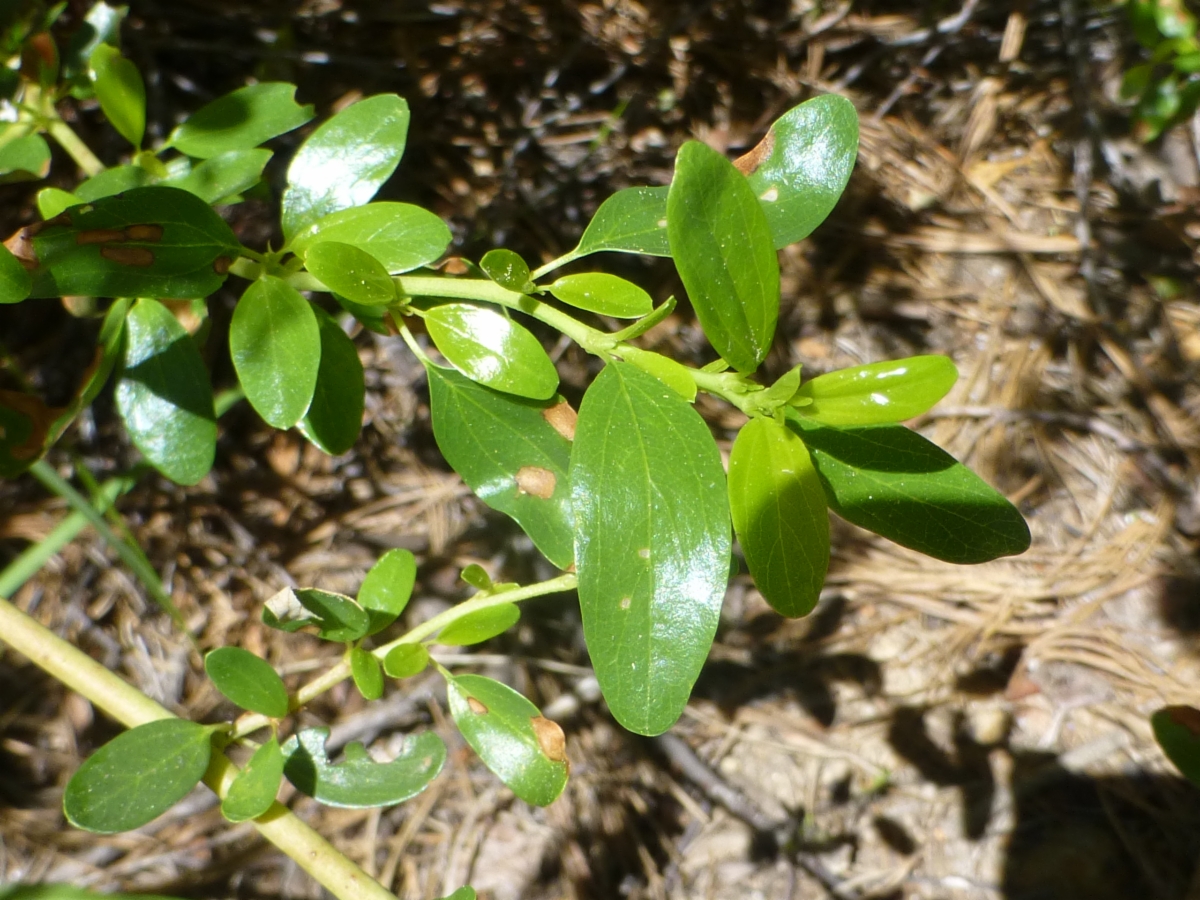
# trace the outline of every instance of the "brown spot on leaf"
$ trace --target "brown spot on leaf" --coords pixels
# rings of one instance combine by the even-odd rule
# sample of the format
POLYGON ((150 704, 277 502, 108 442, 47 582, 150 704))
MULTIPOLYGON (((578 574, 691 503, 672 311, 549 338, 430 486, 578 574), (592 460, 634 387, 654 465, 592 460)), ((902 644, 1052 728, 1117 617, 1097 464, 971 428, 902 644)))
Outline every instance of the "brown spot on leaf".
POLYGON ((467 700, 469 707, 473 713, 481 715, 489 713, 488 707, 483 703, 474 697, 468 697, 467 700))
POLYGON ((566 401, 562 401, 552 406, 547 408, 542 411, 543 418, 561 435, 569 441, 574 441, 577 419, 577 413, 566 401))
POLYGON ((775 139, 773 130, 769 130, 762 140, 748 152, 734 161, 734 165, 743 175, 748 176, 754 173, 758 168, 770 155, 773 149, 775 139))
POLYGON ((565 750, 565 735, 561 727, 556 723, 538 714, 530 719, 540 747, 545 756, 552 761, 564 763, 568 762, 565 750))
POLYGON ((1190 706, 1174 706, 1166 708, 1165 712, 1173 722, 1185 728, 1195 736, 1200 738, 1200 711, 1190 706))
POLYGON ((31 271, 37 268, 39 263, 32 239, 45 223, 38 223, 20 229, 4 242, 4 246, 15 256, 25 269, 31 271))
POLYGON ((153 252, 148 249, 140 247, 125 247, 103 246, 100 251, 102 257, 119 264, 135 267, 148 267, 153 265, 155 258, 153 252))
POLYGON ((54 422, 65 410, 49 407, 39 398, 33 395, 15 391, 1 390, 0 395, 0 405, 21 414, 31 421, 31 433, 25 442, 10 449, 11 458, 22 461, 33 459, 40 455, 45 444, 47 435, 54 422))
POLYGON ((125 232, 117 229, 92 229, 79 232, 75 235, 75 244, 80 245, 119 243, 125 241, 125 232))
POLYGON ((197 308, 191 300, 163 299, 161 302, 166 306, 187 332, 193 336, 197 334, 200 328, 204 323, 204 317, 197 313, 197 308))
POLYGON ((51 35, 47 32, 41 32, 30 36, 26 41, 23 49, 20 70, 22 75, 28 80, 37 82, 43 80, 42 75, 52 73, 58 64, 58 53, 56 45, 51 35))
POLYGON ((543 499, 548 499, 552 496, 555 489, 557 480, 554 473, 544 468, 531 466, 526 466, 519 469, 516 475, 516 480, 519 491, 543 499))
POLYGON ((438 267, 444 272, 449 275, 464 275, 469 273, 471 269, 467 262, 463 259, 458 257, 452 257, 447 259, 438 267))
POLYGON ((156 243, 161 241, 163 236, 164 230, 162 226, 155 224, 140 224, 130 226, 125 229, 125 235, 129 240, 156 243))
POLYGON ((226 275, 231 267, 233 260, 227 256, 218 256, 213 263, 213 270, 219 275, 226 275))

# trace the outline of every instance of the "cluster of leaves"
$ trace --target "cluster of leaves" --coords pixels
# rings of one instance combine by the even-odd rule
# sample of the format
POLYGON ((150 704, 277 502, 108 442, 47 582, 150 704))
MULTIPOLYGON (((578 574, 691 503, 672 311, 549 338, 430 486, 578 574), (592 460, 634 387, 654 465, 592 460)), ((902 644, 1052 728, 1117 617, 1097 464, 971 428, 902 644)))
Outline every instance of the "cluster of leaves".
POLYGON ((1183 0, 1128 0, 1128 13, 1137 41, 1149 53, 1149 60, 1126 70, 1121 89, 1121 97, 1135 102, 1134 115, 1137 136, 1144 141, 1154 140, 1165 130, 1191 117, 1200 105, 1200 40, 1197 36, 1197 18, 1183 0))
MULTIPOLYGON (((803 380, 798 366, 768 386, 753 377, 774 342, 780 304, 778 249, 806 237, 831 211, 850 177, 859 138, 855 110, 841 97, 819 96, 785 113, 753 151, 735 162, 695 140, 680 148, 670 186, 625 189, 604 201, 573 251, 537 269, 503 248, 436 272, 451 236, 437 216, 413 205, 373 200, 402 159, 408 124, 408 105, 392 93, 361 99, 312 129, 290 161, 280 199, 283 245, 277 250, 244 248, 214 208, 264 191, 265 141, 310 122, 313 109, 296 103, 292 84, 260 83, 216 99, 179 124, 160 147, 144 149, 144 91, 136 69, 102 38, 88 54, 87 85, 132 149, 129 163, 94 173, 70 193, 47 187, 37 197, 43 221, 20 230, 0 253, 0 303, 79 295, 113 299, 104 314, 96 360, 67 410, 47 409, 33 394, 0 394, 0 474, 18 474, 42 454, 110 377, 129 437, 154 468, 182 485, 198 482, 212 466, 217 431, 212 388, 199 348, 208 337, 205 300, 233 274, 248 280, 231 319, 229 348, 244 397, 269 425, 298 430, 328 454, 349 450, 361 427, 364 386, 360 360, 339 319, 406 340, 427 371, 435 438, 446 459, 485 503, 514 519, 578 588, 585 638, 604 695, 617 721, 640 734, 661 734, 678 719, 712 644, 738 538, 751 575, 766 600, 784 616, 805 616, 817 602, 830 556, 828 510, 894 541, 946 561, 970 564, 1025 550, 1030 534, 1017 509, 963 465, 900 422, 929 410, 956 382, 951 360, 930 356, 860 366, 803 380), (671 257, 716 359, 700 370, 640 347, 635 342, 676 306, 604 271, 546 276, 599 251, 671 257), (515 313, 554 327, 604 363, 576 410, 559 392, 558 372, 540 342, 515 313), (712 432, 692 404, 702 389, 746 413, 725 471, 712 432), (435 361, 407 327, 417 318, 447 366, 435 361), (631 320, 619 331, 600 328, 611 319, 631 320)), ((354 806, 396 803, 422 789, 439 771, 446 751, 435 734, 413 738, 394 762, 378 764, 353 744, 340 764, 328 760, 323 729, 303 730, 281 743, 274 729, 296 704, 270 665, 234 647, 211 652, 205 666, 217 689, 251 715, 238 726, 157 721, 131 731, 94 754, 68 786, 65 806, 72 823, 103 832, 138 826, 176 801, 204 775, 214 749, 247 738, 248 722, 272 730, 231 786, 222 808, 233 821, 257 817, 270 808, 282 778, 325 803, 354 806)), ((372 569, 356 598, 313 589, 286 590, 266 605, 264 622, 288 632, 303 628, 346 646, 346 664, 364 698, 380 697, 386 677, 409 678, 431 663, 427 644, 477 644, 516 624, 519 600, 539 590, 493 583, 481 569, 463 572, 478 593, 464 604, 378 648, 363 645, 402 613, 416 578, 412 555, 393 550, 372 569)), ((511 688, 475 675, 452 675, 440 667, 453 719, 468 743, 513 791, 531 803, 548 803, 562 791, 568 773, 561 731, 511 688)), ((68 143, 50 98, 78 89, 40 76, 17 90, 18 127, 68 143)))

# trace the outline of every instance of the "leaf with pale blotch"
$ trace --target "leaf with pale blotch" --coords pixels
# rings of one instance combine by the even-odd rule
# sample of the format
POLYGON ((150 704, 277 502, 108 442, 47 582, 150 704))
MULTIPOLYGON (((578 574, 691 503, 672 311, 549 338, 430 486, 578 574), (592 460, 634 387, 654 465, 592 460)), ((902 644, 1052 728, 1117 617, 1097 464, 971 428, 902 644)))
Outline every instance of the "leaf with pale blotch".
POLYGON ((483 502, 515 519, 546 558, 561 569, 569 567, 573 559, 573 522, 567 476, 571 450, 570 435, 574 434, 574 414, 565 403, 530 401, 488 389, 447 368, 427 365, 433 430, 438 446, 446 460, 483 502), (539 469, 537 494, 524 489, 518 477, 522 470, 539 469))
POLYGON ((680 716, 714 638, 729 572, 731 545, 728 499, 720 455, 707 426, 694 408, 658 379, 624 362, 608 364, 585 394, 579 415, 569 477, 576 523, 575 551, 585 638, 604 696, 619 723, 638 734, 653 735, 667 730, 680 716))
POLYGON ((788 409, 786 423, 804 440, 820 478, 830 508, 847 520, 902 545, 945 561, 960 564, 985 562, 998 557, 1023 553, 1030 544, 1029 528, 1017 509, 972 471, 920 435, 898 424, 840 428, 819 424, 788 409))
POLYGON ((730 453, 728 479, 730 506, 734 527, 756 586, 773 609, 791 618, 806 615, 815 607, 825 578, 831 551, 826 496, 803 442, 791 431, 771 418, 754 418, 739 431, 730 453))
POLYGON ((559 796, 566 784, 569 768, 565 751, 565 739, 560 726, 543 717, 535 705, 513 689, 486 677, 475 675, 464 675, 449 679, 447 695, 452 717, 466 740, 492 772, 521 799, 538 806, 546 806, 559 796))
POLYGON ((211 384, 206 368, 193 340, 170 312, 158 300, 139 299, 125 317, 124 355, 116 386, 116 406, 135 445, 155 468, 178 484, 193 485, 207 474, 215 458, 216 424, 211 384))
POLYGON ((273 804, 282 780, 284 759, 278 740, 273 737, 257 749, 245 767, 235 777, 221 803, 221 812, 228 821, 236 823, 256 818, 266 813, 273 804))
POLYGON ((297 128, 313 118, 312 105, 299 105, 294 101, 295 85, 275 82, 264 82, 235 90, 212 101, 191 115, 173 131, 166 144, 191 157, 210 158, 229 151, 252 149, 272 138, 297 128))
POLYGON ((334 212, 367 204, 396 168, 404 151, 409 120, 409 109, 405 100, 393 94, 382 94, 363 99, 343 109, 318 127, 303 143, 293 157, 287 172, 287 187, 282 196, 281 222, 285 238, 290 238, 309 225, 334 212))
POLYGON ((669 257, 671 253, 667 232, 667 187, 634 187, 618 191, 603 202, 585 230, 576 252, 582 255, 606 250, 669 257))
POLYGON ((74 826, 97 833, 108 834, 132 830, 150 822, 186 796, 205 774, 212 751, 211 739, 212 727, 176 718, 169 718, 148 723, 124 732, 91 755, 70 779, 63 795, 63 807, 67 818, 74 826))
POLYGON ((302 792, 329 806, 360 809, 395 805, 415 796, 425 789, 441 770, 446 758, 445 745, 435 733, 429 731, 406 737, 395 759, 387 763, 374 762, 360 743, 352 742, 345 747, 345 760, 338 764, 331 763, 326 755, 325 743, 329 734, 329 728, 313 728, 302 731, 290 738, 283 746, 285 761, 284 772, 289 781, 302 792))

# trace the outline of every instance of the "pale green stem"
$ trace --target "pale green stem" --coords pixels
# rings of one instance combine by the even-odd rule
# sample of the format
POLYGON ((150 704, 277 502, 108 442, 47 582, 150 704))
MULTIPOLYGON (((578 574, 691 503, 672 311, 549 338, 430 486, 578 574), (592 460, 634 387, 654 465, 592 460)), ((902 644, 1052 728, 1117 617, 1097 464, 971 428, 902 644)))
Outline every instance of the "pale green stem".
MULTIPOLYGON (((482 592, 415 627, 400 637, 371 651, 381 662, 395 646, 407 643, 416 643, 458 620, 479 610, 574 589, 577 584, 576 575, 569 573, 540 583, 497 593, 482 592)), ((293 711, 302 707, 351 675, 350 665, 346 660, 342 660, 320 676, 301 687, 290 699, 289 709, 293 711)), ((237 720, 231 739, 237 739, 270 725, 272 719, 258 714, 248 714, 237 720)))
POLYGON ((95 175, 105 170, 105 166, 69 126, 55 112, 54 117, 49 120, 46 128, 47 132, 71 157, 85 174, 90 177, 95 175))
MULTIPOLYGON (((154 721, 174 717, 171 712, 41 625, 6 600, 0 599, 0 639, 69 688, 77 692, 114 719, 131 728, 154 721)), ((393 895, 285 807, 276 801, 265 814, 252 822, 258 831, 340 900, 395 900, 393 895)), ((214 752, 204 782, 220 797, 224 797, 239 770, 223 753, 214 752)))
POLYGON ((582 258, 588 254, 578 252, 578 247, 536 269, 530 275, 531 280, 536 281, 547 274, 578 259, 582 258))

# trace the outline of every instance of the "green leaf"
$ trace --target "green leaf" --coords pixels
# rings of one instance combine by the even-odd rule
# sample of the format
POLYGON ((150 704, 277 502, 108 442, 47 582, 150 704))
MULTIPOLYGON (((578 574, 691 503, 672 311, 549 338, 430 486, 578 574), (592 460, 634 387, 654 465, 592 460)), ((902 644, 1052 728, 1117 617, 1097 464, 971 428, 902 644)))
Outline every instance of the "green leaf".
POLYGON ((217 433, 211 385, 207 371, 194 342, 184 328, 162 304, 152 299, 139 299, 125 318, 125 350, 115 392, 116 404, 133 443, 153 466, 173 481, 185 485, 197 484, 208 472, 214 460, 217 433))
POLYGON ((266 813, 275 801, 283 775, 284 757, 277 739, 273 737, 257 749, 243 770, 236 775, 221 803, 221 812, 228 821, 236 823, 256 818, 266 813))
POLYGON ((801 372, 802 367, 797 365, 782 376, 762 393, 762 399, 765 403, 777 405, 787 402, 793 398, 800 386, 801 372))
POLYGON ((515 603, 506 603, 497 606, 487 607, 464 616, 444 628, 437 637, 436 642, 448 646, 467 646, 481 643, 505 632, 520 620, 520 611, 515 603))
POLYGON ((233 363, 248 400, 266 422, 276 428, 285 429, 294 426, 305 413, 313 399, 321 361, 322 334, 313 307, 295 289, 277 277, 266 276, 252 284, 243 294, 234 311, 230 327, 230 346, 233 363))
POLYGON ((57 188, 47 187, 38 192, 36 200, 40 215, 47 220, 55 217, 70 207, 84 203, 83 199, 72 193, 57 188))
POLYGON ((847 184, 856 159, 859 133, 857 111, 847 99, 834 95, 822 95, 803 103, 786 113, 773 124, 762 142, 735 164, 747 177, 752 192, 760 201, 770 227, 775 247, 781 248, 807 237, 832 211, 847 184))
POLYGON ((174 188, 151 185, 71 208, 33 235, 33 247, 38 266, 34 272, 33 297, 65 296, 203 298, 213 294, 224 282, 230 264, 241 248, 228 225, 201 198, 174 188))
POLYGON ((725 477, 717 447, 700 414, 661 381, 628 364, 617 362, 608 364, 585 394, 579 415, 569 477, 576 523, 575 551, 585 638, 602 691, 615 717, 627 729, 646 736, 662 733, 679 718, 711 645, 728 579, 731 543, 725 477))
POLYGON ((804 443, 784 426, 769 418, 752 418, 739 432, 730 453, 728 481, 730 506, 734 527, 756 585, 771 607, 786 617, 806 616, 815 607, 824 581, 830 557, 829 523, 824 492, 804 443))
POLYGON ((557 299, 572 306, 592 312, 618 318, 637 318, 649 314, 653 308, 653 302, 649 294, 637 285, 613 275, 602 273, 585 273, 562 277, 546 288, 557 299))
POLYGON ((1155 737, 1164 753, 1186 778, 1200 788, 1200 711, 1191 706, 1171 706, 1156 711, 1150 718, 1155 737))
POLYGON ((382 697, 384 688, 383 672, 379 660, 370 652, 360 647, 355 646, 350 649, 349 655, 352 676, 355 684, 364 699, 369 700, 376 700, 382 697))
POLYGON ((16 884, 0 889, 0 900, 176 900, 162 895, 113 893, 89 890, 62 883, 42 883, 40 884, 16 884))
POLYGON ((98 356, 92 367, 86 372, 78 391, 72 415, 76 414, 95 400, 121 356, 121 343, 124 333, 125 321, 132 302, 127 298, 122 298, 114 301, 106 313, 98 337, 98 356))
POLYGON ((337 765, 330 763, 326 755, 325 742, 329 734, 329 728, 312 728, 300 732, 283 745, 285 775, 300 791, 329 806, 345 808, 367 808, 394 805, 416 796, 438 775, 445 761, 446 749, 440 738, 431 731, 408 736, 395 760, 389 763, 374 763, 360 743, 349 743, 345 750, 345 761, 337 765))
POLYGON ((264 149, 229 150, 205 160, 191 169, 184 175, 169 179, 162 183, 196 195, 210 205, 247 190, 261 181, 264 168, 272 156, 272 151, 264 149))
POLYGON ((293 158, 287 173, 288 186, 282 197, 282 225, 285 238, 290 238, 305 227, 333 212, 366 204, 393 173, 404 151, 409 120, 407 101, 393 94, 381 94, 361 100, 342 110, 318 127, 303 143, 293 158))
POLYGON ((82 202, 90 202, 117 195, 130 190, 151 185, 154 180, 152 175, 145 168, 135 165, 121 165, 100 172, 84 181, 75 188, 74 195, 82 202))
POLYGON ((669 187, 634 187, 619 191, 604 201, 587 227, 575 252, 580 256, 607 250, 665 257, 672 256, 667 233, 667 200, 669 187))
POLYGON ((827 425, 862 425, 900 422, 926 412, 947 394, 957 380, 958 372, 951 360, 946 356, 927 355, 842 369, 805 382, 794 397, 802 406, 801 415, 827 425))
POLYGON ((384 670, 388 676, 395 678, 408 678, 420 673, 427 667, 429 660, 429 653, 424 644, 416 643, 402 643, 390 650, 384 660, 384 670))
POLYGON ((331 295, 342 309, 349 313, 361 324, 366 328, 378 334, 385 335, 394 334, 389 328, 390 316, 386 308, 377 306, 367 306, 355 303, 335 293, 331 295))
POLYGON ((460 574, 460 579, 467 584, 481 591, 489 591, 495 586, 490 576, 484 568, 478 564, 472 563, 465 567, 460 574))
POLYGON ((531 332, 495 310, 465 303, 446 303, 427 310, 424 315, 426 327, 437 348, 455 368, 476 382, 499 391, 537 400, 553 397, 558 385, 557 371, 539 341, 531 332))
POLYGON ((262 619, 267 626, 289 633, 293 633, 307 626, 315 626, 321 639, 337 642, 352 642, 366 635, 370 620, 366 611, 350 598, 343 595, 310 588, 293 590, 285 587, 264 604, 262 619))
POLYGON ((948 562, 964 564, 985 562, 1001 556, 1018 554, 1029 548, 1029 528, 1016 508, 968 468, 918 434, 898 424, 843 428, 817 424, 789 409, 786 423, 805 441, 822 482, 830 508, 849 521, 907 547, 948 562))
POLYGON ((749 372, 757 368, 769 351, 777 321, 780 295, 779 266, 766 216, 744 178, 723 155, 696 140, 687 142, 679 152, 668 200, 668 231, 672 256, 703 330, 717 352, 738 371, 749 372))
POLYGON ((417 570, 415 558, 410 551, 403 549, 393 549, 386 552, 367 573, 358 593, 357 602, 367 611, 370 622, 368 634, 375 634, 388 626, 403 612, 412 594, 417 570))
POLYGON ((479 675, 464 675, 448 679, 448 699, 451 715, 463 736, 489 769, 522 800, 537 806, 546 806, 559 796, 566 784, 569 768, 565 751, 565 736, 557 724, 543 717, 537 707, 518 692, 494 680, 479 675))
POLYGON ((150 822, 186 796, 205 774, 211 754, 211 728, 181 719, 169 718, 148 723, 125 732, 106 744, 88 758, 71 778, 64 793, 63 805, 67 820, 77 827, 97 833, 108 834, 132 830, 150 822))
POLYGON ((431 212, 410 204, 391 202, 376 202, 329 214, 300 231, 292 239, 291 246, 294 252, 303 256, 307 247, 319 240, 340 242, 356 246, 381 262, 390 274, 403 273, 427 264, 441 256, 450 242, 451 234, 445 223, 431 212))
POLYGON ((361 432, 364 406, 364 373, 356 347, 335 319, 317 307, 310 307, 316 316, 320 337, 319 367, 312 399, 304 416, 297 425, 302 433, 327 454, 337 455, 350 451, 361 432))
POLYGON ((570 566, 574 558, 574 527, 567 479, 575 414, 565 402, 539 403, 492 391, 447 368, 427 365, 433 430, 438 447, 449 464, 485 504, 514 518, 548 560, 562 570, 570 566))
POLYGON ((39 134, 29 134, 14 139, 0 146, 0 183, 44 178, 49 174, 51 158, 50 150, 45 140, 39 134))
POLYGON ((238 89, 205 105, 176 127, 166 144, 189 156, 207 159, 229 151, 252 149, 270 139, 299 127, 313 118, 313 106, 302 106, 294 102, 295 84, 265 82, 238 89))
POLYGON ((65 81, 78 81, 86 76, 86 71, 92 52, 102 43, 119 44, 121 23, 128 13, 128 6, 110 6, 101 0, 92 4, 84 17, 84 21, 71 37, 63 54, 63 77, 65 81))
POLYGON ((29 272, 13 254, 0 243, 0 279, 0 304, 10 304, 20 302, 27 298, 32 289, 32 278, 29 272))
POLYGON ((692 374, 692 370, 670 358, 655 352, 642 350, 632 346, 624 346, 617 349, 621 358, 645 372, 652 375, 670 387, 690 404, 696 399, 697 386, 692 374))
POLYGON ((205 671, 219 692, 240 708, 274 718, 281 718, 287 715, 289 708, 288 692, 282 680, 271 665, 251 652, 238 647, 226 646, 214 650, 207 654, 204 661, 205 671))
POLYGON ((495 249, 486 253, 480 261, 480 268, 494 282, 507 289, 520 293, 528 293, 534 290, 529 267, 521 257, 513 251, 505 249, 495 249))
POLYGON ((102 43, 91 53, 90 64, 95 93, 104 114, 117 132, 136 148, 140 148, 145 129, 146 109, 146 99, 144 82, 135 64, 121 55, 120 51, 111 45, 102 43))
MULTIPOLYGON (((451 894, 440 900, 477 900, 477 896, 475 890, 469 886, 465 886, 458 889, 451 894)), ((123 898, 117 898, 117 900, 123 900, 123 898)))
POLYGON ((385 306, 397 301, 396 287, 385 267, 369 253, 350 244, 323 240, 308 247, 305 257, 305 265, 308 271, 318 279, 331 291, 359 304, 385 306))

